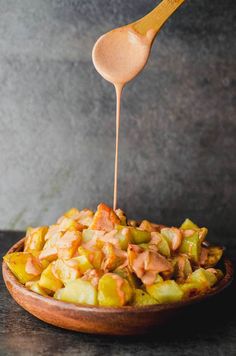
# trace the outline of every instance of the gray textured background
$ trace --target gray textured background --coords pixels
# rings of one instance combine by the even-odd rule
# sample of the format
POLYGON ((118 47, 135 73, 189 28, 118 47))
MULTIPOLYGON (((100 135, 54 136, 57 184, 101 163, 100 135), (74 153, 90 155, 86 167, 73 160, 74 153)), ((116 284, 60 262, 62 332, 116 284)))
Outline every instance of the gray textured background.
MULTIPOLYGON (((137 19, 153 8, 159 1, 143 0, 0 0, 0 223, 0 228, 22 229, 29 225, 52 223, 56 217, 71 206, 95 208, 100 200, 112 204, 115 119, 115 99, 113 87, 96 73, 91 60, 91 50, 97 37, 109 30, 137 19)), ((146 217, 162 223, 177 224, 187 216, 191 217, 201 224, 209 226, 216 240, 224 239, 226 243, 235 237, 236 223, 236 159, 235 53, 235 0, 187 0, 185 4, 171 19, 156 39, 148 66, 138 78, 126 87, 122 103, 119 191, 119 205, 133 217, 146 217)))

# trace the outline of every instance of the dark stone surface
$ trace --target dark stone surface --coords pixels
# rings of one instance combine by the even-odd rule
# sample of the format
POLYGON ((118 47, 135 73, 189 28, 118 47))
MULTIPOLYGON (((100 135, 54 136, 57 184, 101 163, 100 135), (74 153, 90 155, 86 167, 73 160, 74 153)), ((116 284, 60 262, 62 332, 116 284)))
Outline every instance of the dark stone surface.
MULTIPOLYGON (((51 223, 65 210, 72 206, 95 208, 100 201, 112 203, 115 120, 114 88, 97 74, 91 61, 91 50, 97 37, 111 28, 128 23, 142 16, 156 5, 157 1, 147 0, 0 0, 0 156, 1 176, 0 183, 1 201, 0 227, 10 229, 23 229, 28 225, 37 225, 51 223)), ((235 216, 236 206, 236 162, 235 79, 236 70, 235 19, 236 9, 235 0, 188 0, 184 6, 171 18, 156 40, 149 63, 141 75, 125 89, 122 105, 119 189, 119 205, 135 218, 145 217, 167 224, 178 224, 187 216, 210 228, 212 239, 228 244, 235 238, 236 222, 235 216)))
MULTIPOLYGON (((98 356, 102 355, 119 356, 139 355, 144 356, 168 356, 172 355, 179 356, 236 356, 236 311, 235 307, 236 287, 235 282, 221 295, 207 302, 201 303, 189 309, 187 315, 178 320, 173 320, 172 324, 157 330, 151 335, 132 337, 110 337, 81 334, 60 329, 46 324, 38 320, 19 307, 10 296, 5 287, 1 276, 0 281, 0 356, 27 356, 36 355, 40 356, 63 355, 98 356)), ((19 232, 0 232, 0 257, 24 234, 19 232)), ((235 257, 235 244, 229 249, 228 254, 231 258, 235 257)))

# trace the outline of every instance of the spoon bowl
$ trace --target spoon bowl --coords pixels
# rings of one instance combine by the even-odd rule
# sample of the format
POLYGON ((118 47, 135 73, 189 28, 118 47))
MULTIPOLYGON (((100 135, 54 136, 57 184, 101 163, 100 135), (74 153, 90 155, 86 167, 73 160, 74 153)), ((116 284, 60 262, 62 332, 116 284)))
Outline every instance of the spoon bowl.
MULTIPOLYGON (((139 307, 128 306, 120 308, 109 308, 70 304, 65 302, 58 301, 51 297, 45 297, 31 291, 26 288, 17 280, 4 262, 2 268, 3 276, 7 289, 15 300, 20 306, 39 319, 45 322, 61 328, 87 333, 113 335, 128 335, 143 334, 149 332, 162 325, 173 321, 177 316, 180 317, 185 310, 194 304, 204 301, 223 291, 231 282, 233 278, 233 266, 229 259, 224 259, 223 266, 225 275, 223 279, 213 288, 206 294, 193 297, 187 300, 176 303, 154 305, 139 307)), ((24 239, 22 239, 12 246, 8 253, 23 251, 24 239)))

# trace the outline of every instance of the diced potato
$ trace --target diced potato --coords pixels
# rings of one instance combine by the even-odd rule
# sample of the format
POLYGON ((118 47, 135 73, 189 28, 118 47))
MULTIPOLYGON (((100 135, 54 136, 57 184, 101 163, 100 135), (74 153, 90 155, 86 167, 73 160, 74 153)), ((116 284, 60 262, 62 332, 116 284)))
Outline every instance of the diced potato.
POLYGON ((63 232, 70 231, 82 231, 85 227, 84 225, 72 219, 65 216, 62 216, 58 221, 58 225, 59 231, 63 232))
POLYGON ((134 291, 134 295, 132 303, 133 306, 141 306, 157 304, 157 300, 152 297, 148 294, 147 293, 140 289, 135 289, 134 291))
POLYGON ((43 296, 48 296, 48 295, 44 289, 39 285, 38 281, 33 281, 35 282, 27 282, 26 285, 27 288, 32 291, 43 296))
POLYGON ((211 287, 217 282, 217 278, 214 273, 213 273, 202 268, 200 268, 196 270, 188 277, 187 282, 192 283, 196 285, 203 291, 210 288, 211 287))
POLYGON ((56 243, 58 258, 67 259, 68 259, 72 258, 75 253, 76 252, 81 241, 81 232, 77 231, 67 231, 56 243))
POLYGON ((3 258, 8 267, 15 276, 19 281, 20 283, 24 284, 29 281, 33 280, 40 272, 39 267, 40 269, 39 263, 37 260, 31 253, 27 252, 16 252, 5 255, 3 258), (34 273, 27 273, 26 266, 27 268, 27 264, 32 264, 33 272, 34 273), (37 268, 36 269, 36 274, 34 269, 33 267, 37 268))
POLYGON ((63 286, 63 285, 62 281, 58 279, 55 275, 53 271, 54 266, 54 262, 51 262, 46 269, 42 272, 39 282, 40 287, 47 289, 51 291, 55 292, 63 286))
POLYGON ((181 301, 183 297, 183 292, 176 282, 172 280, 169 280, 162 282, 151 285, 146 287, 147 292, 160 303, 171 303, 181 301))
POLYGON ((54 295, 54 298, 61 301, 73 303, 77 304, 96 305, 97 305, 97 291, 95 287, 88 281, 87 281, 80 279, 76 279, 78 280, 71 281, 63 288, 58 290, 54 295))
POLYGON ((188 282, 188 283, 179 284, 179 286, 181 289, 183 293, 183 299, 191 298, 192 297, 200 293, 199 287, 194 283, 192 283, 188 282))
POLYGON ((88 249, 82 246, 79 246, 78 251, 79 255, 82 256, 86 256, 91 264, 92 264, 94 268, 99 269, 101 268, 101 266, 104 256, 102 250, 94 248, 92 249, 88 249))
POLYGON ((35 228, 31 228, 31 227, 27 229, 26 237, 24 245, 24 251, 26 252, 37 251, 41 251, 43 248, 45 241, 45 236, 48 230, 48 228, 47 226, 43 226, 41 227, 35 228))
POLYGON ((86 243, 93 239, 95 237, 96 231, 97 230, 88 229, 84 229, 82 232, 82 243, 86 243))
POLYGON ((151 238, 151 236, 150 232, 145 231, 138 229, 140 228, 135 228, 131 227, 130 229, 132 237, 132 239, 133 243, 138 244, 146 243, 150 242, 151 238))
POLYGON ((182 234, 180 230, 174 227, 170 227, 172 228, 165 228, 161 229, 161 235, 164 236, 168 243, 172 251, 174 251, 178 249, 181 244, 182 240, 182 234))
POLYGON ((149 232, 159 232, 160 230, 160 226, 162 226, 157 224, 151 223, 151 222, 147 220, 143 220, 139 226, 139 229, 149 232))
POLYGON ((179 251, 181 253, 187 254, 191 260, 192 261, 196 263, 200 262, 199 261, 201 249, 201 242, 199 238, 198 232, 195 232, 192 236, 188 237, 184 237, 180 246, 179 251))
POLYGON ((58 229, 50 229, 53 227, 49 227, 48 233, 46 234, 45 239, 47 238, 47 239, 42 251, 40 252, 39 259, 42 260, 46 259, 47 260, 50 262, 51 262, 57 259, 58 255, 57 247, 56 245, 57 243, 61 238, 63 234, 62 232, 58 231, 58 229))
POLYGON ((80 211, 76 208, 73 208, 69 209, 65 214, 64 212, 64 216, 73 220, 77 220, 79 217, 80 211))
POLYGON ((122 252, 118 249, 112 244, 108 242, 106 243, 105 243, 102 250, 105 256, 102 265, 102 269, 105 271, 112 271, 122 264, 124 261, 126 257, 126 253, 122 252))
POLYGON ((68 261, 68 264, 71 265, 73 265, 72 264, 78 268, 81 274, 81 275, 88 271, 88 270, 93 269, 93 265, 89 262, 88 258, 84 255, 80 256, 75 257, 68 261))
POLYGON ((112 209, 105 204, 103 203, 102 203, 98 205, 97 210, 94 216, 92 224, 90 225, 90 229, 97 230, 101 230, 109 232, 115 228, 115 225, 120 225, 121 223, 120 219, 118 217, 112 209))
POLYGON ((188 230, 193 229, 194 231, 194 229, 198 230, 199 228, 195 223, 190 220, 191 219, 186 218, 184 222, 182 224, 180 228, 184 230, 188 230))
MULTIPOLYGON (((74 280, 80 277, 82 273, 80 273, 79 269, 78 269, 76 264, 71 263, 71 266, 69 262, 72 260, 69 260, 57 259, 55 262, 53 269, 54 275, 56 275, 59 280, 60 280, 65 284, 69 282, 70 280, 74 280)), ((82 256, 80 257, 85 257, 83 256, 82 256)))
POLYGON ((138 226, 138 222, 135 220, 128 220, 127 222, 127 226, 136 227, 138 226))
POLYGON ((127 224, 126 216, 124 212, 125 211, 123 211, 120 209, 116 209, 115 212, 119 219, 120 219, 121 223, 121 225, 126 226, 127 224))
POLYGON ((126 279, 124 279, 116 274, 112 273, 107 273, 99 280, 98 289, 98 301, 100 306, 109 307, 120 307, 126 305, 132 299, 133 295, 133 290, 130 286, 126 279))

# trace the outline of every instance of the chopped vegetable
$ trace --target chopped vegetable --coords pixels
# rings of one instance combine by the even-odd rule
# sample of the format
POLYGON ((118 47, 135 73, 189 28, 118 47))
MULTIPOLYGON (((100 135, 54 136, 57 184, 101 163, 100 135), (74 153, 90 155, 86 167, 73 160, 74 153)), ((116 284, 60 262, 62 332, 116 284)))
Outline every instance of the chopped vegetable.
POLYGON ((163 226, 144 219, 141 223, 135 220, 127 220, 124 212, 118 208, 115 212, 103 203, 98 206, 96 213, 88 209, 80 210, 73 208, 64 213, 53 225, 27 229, 23 252, 16 252, 7 254, 4 259, 8 267, 17 279, 30 290, 43 296, 49 296, 62 301, 78 304, 97 305, 105 307, 122 307, 127 305, 140 306, 176 302, 209 292, 224 276, 218 265, 223 253, 223 248, 216 246, 210 246, 204 241, 208 231, 206 227, 199 227, 189 219, 185 220, 180 228, 163 226))

